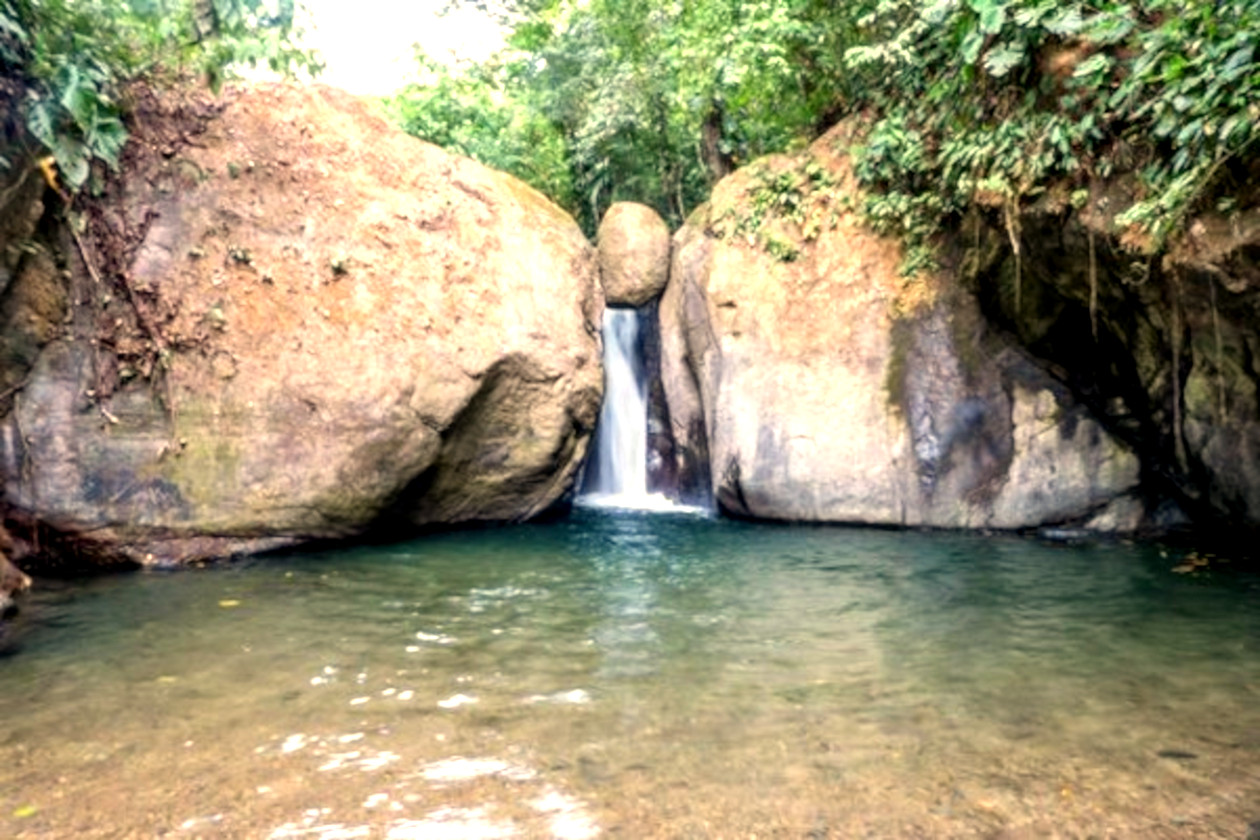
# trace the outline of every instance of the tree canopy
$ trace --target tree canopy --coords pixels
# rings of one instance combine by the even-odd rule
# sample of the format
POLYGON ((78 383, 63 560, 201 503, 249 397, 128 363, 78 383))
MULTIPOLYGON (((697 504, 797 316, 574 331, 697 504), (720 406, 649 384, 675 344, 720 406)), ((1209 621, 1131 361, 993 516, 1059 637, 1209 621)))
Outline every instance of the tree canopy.
POLYGON ((1219 194, 1228 212, 1229 181, 1252 159, 1260 131, 1260 7, 1252 0, 860 0, 841 4, 818 0, 470 0, 510 27, 509 49, 484 65, 432 70, 431 81, 402 90, 391 102, 407 129, 522 175, 570 209, 590 231, 610 202, 629 198, 653 205, 675 226, 706 197, 713 180, 754 157, 799 146, 848 113, 861 113, 862 139, 854 150, 857 173, 867 192, 865 211, 875 227, 907 237, 912 251, 909 269, 930 263, 932 238, 971 208, 1016 210, 1020 202, 1057 189, 1078 206, 1091 201, 1091 184, 1125 172, 1137 182, 1137 202, 1116 221, 1136 241, 1159 247, 1188 210, 1219 194))
MULTIPOLYGON (((542 169, 562 160, 566 174, 526 178, 546 190, 553 184, 562 191, 550 193, 568 207, 590 230, 613 200, 632 199, 652 205, 675 225, 706 197, 712 182, 738 164, 812 136, 820 122, 851 97, 841 60, 851 32, 837 25, 830 3, 819 0, 683 0, 592 0, 583 4, 546 0, 526 0, 486 6, 510 27, 509 49, 487 65, 436 72, 429 83, 414 84, 391 100, 404 126, 418 135, 440 142, 451 132, 431 124, 443 105, 436 101, 438 89, 459 90, 459 100, 472 104, 479 90, 493 99, 492 111, 528 112, 552 126, 562 147, 546 145, 542 169)), ((531 145, 501 132, 497 138, 461 146, 486 162, 525 175, 522 163, 511 150, 531 145)), ((456 134, 478 122, 462 111, 456 134)), ((526 133, 540 129, 536 121, 516 120, 526 133)))

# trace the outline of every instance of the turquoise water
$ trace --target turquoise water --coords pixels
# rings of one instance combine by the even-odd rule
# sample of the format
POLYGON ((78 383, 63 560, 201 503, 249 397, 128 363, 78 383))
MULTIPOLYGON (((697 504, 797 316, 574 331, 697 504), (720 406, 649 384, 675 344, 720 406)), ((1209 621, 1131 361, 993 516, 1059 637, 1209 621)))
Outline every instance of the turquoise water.
POLYGON ((1152 545, 1053 546, 1017 538, 744 524, 685 515, 587 512, 564 522, 437 536, 399 545, 280 557, 197 571, 135 574, 40 587, 28 601, 0 664, 0 837, 476 838, 1244 837, 1260 807, 1260 578, 1218 561, 1188 575, 1173 572, 1181 556, 1152 545))

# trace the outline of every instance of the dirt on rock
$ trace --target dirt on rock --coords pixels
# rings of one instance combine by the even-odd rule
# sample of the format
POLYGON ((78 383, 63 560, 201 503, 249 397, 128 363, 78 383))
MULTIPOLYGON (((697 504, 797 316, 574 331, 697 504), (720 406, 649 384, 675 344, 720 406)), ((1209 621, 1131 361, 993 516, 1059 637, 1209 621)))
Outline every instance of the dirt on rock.
POLYGON ((6 501, 19 515, 142 563, 176 562, 315 539, 341 539, 374 527, 410 529, 465 522, 519 520, 547 510, 570 489, 596 417, 601 388, 597 323, 602 306, 593 251, 573 221, 538 192, 512 178, 403 135, 362 100, 328 87, 278 84, 228 89, 218 101, 197 93, 144 94, 123 172, 63 235, 64 251, 72 255, 64 333, 40 349, 0 436, 6 501))

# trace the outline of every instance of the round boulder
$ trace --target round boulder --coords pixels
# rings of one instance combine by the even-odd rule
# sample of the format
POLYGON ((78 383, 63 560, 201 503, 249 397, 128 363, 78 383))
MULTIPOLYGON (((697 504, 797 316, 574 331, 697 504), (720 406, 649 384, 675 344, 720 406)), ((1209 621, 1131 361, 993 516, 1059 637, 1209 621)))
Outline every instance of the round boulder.
POLYGON ((631 202, 613 203, 604 216, 597 233, 600 276, 607 303, 613 306, 641 306, 660 295, 667 281, 670 255, 670 235, 666 224, 654 210, 644 205, 631 202))
MULTIPOLYGON (((43 345, 0 428, 0 471, 5 509, 73 541, 82 554, 149 564, 175 564, 304 542, 532 518, 562 501, 576 479, 598 412, 602 388, 597 325, 602 306, 593 250, 574 221, 534 189, 511 177, 401 134, 361 100, 324 86, 260 85, 229 90, 208 114, 195 143, 168 155, 161 148, 129 165, 124 190, 109 193, 91 228, 103 254, 111 241, 101 230, 127 231, 105 280, 125 273, 128 294, 107 294, 81 272, 71 273, 66 298, 75 302, 66 333, 43 345)), ((188 108, 171 108, 148 119, 143 130, 179 138, 188 108)))

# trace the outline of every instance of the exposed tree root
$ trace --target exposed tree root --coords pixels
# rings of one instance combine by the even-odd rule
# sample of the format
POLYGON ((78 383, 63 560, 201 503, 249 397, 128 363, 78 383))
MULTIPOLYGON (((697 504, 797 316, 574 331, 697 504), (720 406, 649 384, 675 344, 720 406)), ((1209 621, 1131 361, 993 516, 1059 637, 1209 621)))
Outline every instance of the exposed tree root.
POLYGON ((1187 467, 1187 459, 1183 435, 1183 429, 1180 360, 1182 349, 1181 279, 1178 271, 1173 271, 1172 276, 1173 291, 1171 311, 1172 319, 1172 369, 1174 454, 1179 468, 1184 471, 1187 467))
POLYGON ((1217 300, 1216 282, 1214 277, 1209 276, 1210 301, 1212 310, 1216 357, 1216 377, 1218 396, 1218 422, 1224 425, 1226 421, 1226 390, 1223 366, 1223 342, 1217 300))
POLYGON ((1004 219, 1006 228, 1015 258, 1015 313, 1017 318, 1021 310, 1022 282, 1022 258, 1020 242, 1020 225, 1018 217, 1018 208, 1013 197, 1004 206, 1004 219))

